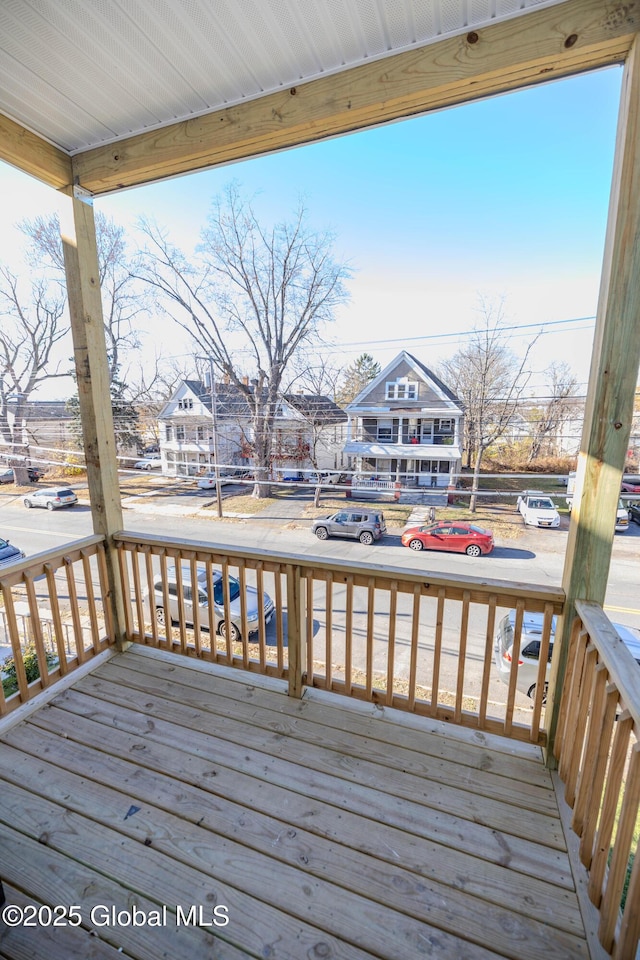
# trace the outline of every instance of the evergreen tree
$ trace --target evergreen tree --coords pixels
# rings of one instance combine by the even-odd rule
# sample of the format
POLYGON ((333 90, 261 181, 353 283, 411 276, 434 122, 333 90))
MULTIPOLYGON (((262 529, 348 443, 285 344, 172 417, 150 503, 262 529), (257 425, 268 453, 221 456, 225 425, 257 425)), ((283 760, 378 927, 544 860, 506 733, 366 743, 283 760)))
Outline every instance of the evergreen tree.
POLYGON ((336 402, 343 407, 352 402, 365 386, 378 376, 381 370, 380 364, 368 353, 362 353, 345 371, 343 381, 336 393, 336 402))

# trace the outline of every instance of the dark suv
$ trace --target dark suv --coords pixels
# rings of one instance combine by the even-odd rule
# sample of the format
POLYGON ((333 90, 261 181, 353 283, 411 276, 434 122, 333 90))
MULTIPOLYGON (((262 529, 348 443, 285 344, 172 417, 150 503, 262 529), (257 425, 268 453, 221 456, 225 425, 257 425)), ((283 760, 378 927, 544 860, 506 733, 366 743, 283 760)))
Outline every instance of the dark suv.
POLYGON ((345 537, 357 539, 364 544, 370 544, 379 539, 386 531, 386 526, 382 512, 363 509, 344 510, 324 518, 320 518, 314 521, 312 530, 319 539, 324 540, 331 536, 345 537))

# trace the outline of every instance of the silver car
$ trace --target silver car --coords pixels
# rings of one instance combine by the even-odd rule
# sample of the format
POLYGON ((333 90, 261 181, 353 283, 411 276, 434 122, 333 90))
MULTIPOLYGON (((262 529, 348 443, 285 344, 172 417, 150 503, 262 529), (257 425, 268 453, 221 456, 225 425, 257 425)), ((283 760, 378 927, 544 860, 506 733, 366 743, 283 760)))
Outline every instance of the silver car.
MULTIPOLYGON (((248 635, 259 630, 260 616, 257 589, 247 585, 243 601, 239 582, 236 578, 228 576, 228 596, 230 619, 230 628, 229 633, 231 641, 236 642, 240 640, 242 635, 242 611, 244 605, 248 635)), ((221 573, 214 570, 212 574, 212 583, 215 632, 225 638, 227 634, 224 607, 224 587, 221 573)), ((211 592, 208 588, 206 568, 198 568, 197 573, 198 594, 197 603, 199 612, 198 621, 202 630, 209 630, 209 597, 211 592)), ((182 569, 182 586, 184 617, 187 625, 194 625, 194 604, 190 570, 188 566, 182 569)), ((178 584, 175 572, 170 570, 167 579, 167 588, 170 610, 170 622, 179 622, 181 615, 179 601, 178 584)), ((154 583, 154 595, 155 615, 158 622, 163 625, 168 621, 165 610, 162 578, 157 578, 154 583)), ((262 615, 266 626, 271 620, 274 613, 274 604, 270 597, 264 592, 264 606, 262 615)))
POLYGON ((69 488, 51 488, 49 489, 39 489, 27 495, 23 498, 23 502, 26 508, 39 507, 47 508, 49 511, 60 508, 71 506, 78 502, 78 498, 74 491, 69 488))
POLYGON ((312 529, 318 539, 325 540, 331 536, 345 537, 357 539, 364 544, 370 544, 382 537, 386 531, 386 526, 383 513, 364 508, 345 510, 314 521, 312 529))
MULTIPOLYGON (((516 686, 517 690, 534 699, 538 672, 543 625, 543 613, 524 613, 516 686)), ((494 651, 494 657, 500 679, 509 684, 512 661, 513 636, 516 614, 516 610, 512 610, 503 617, 498 626, 494 651)), ((636 661, 640 664, 640 631, 615 622, 613 625, 636 661)), ((552 620, 546 677, 544 703, 546 698, 546 691, 556 626, 556 616, 552 620)))

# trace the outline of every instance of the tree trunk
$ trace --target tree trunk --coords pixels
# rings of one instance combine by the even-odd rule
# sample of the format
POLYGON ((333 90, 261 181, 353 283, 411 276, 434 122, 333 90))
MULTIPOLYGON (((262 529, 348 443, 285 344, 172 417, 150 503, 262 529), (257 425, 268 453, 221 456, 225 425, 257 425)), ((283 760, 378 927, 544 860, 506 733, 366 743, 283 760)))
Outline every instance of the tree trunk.
POLYGON ((474 513, 476 509, 477 492, 479 487, 479 478, 481 462, 484 452, 484 448, 480 447, 477 454, 474 469, 472 484, 472 492, 469 505, 470 512, 474 513))

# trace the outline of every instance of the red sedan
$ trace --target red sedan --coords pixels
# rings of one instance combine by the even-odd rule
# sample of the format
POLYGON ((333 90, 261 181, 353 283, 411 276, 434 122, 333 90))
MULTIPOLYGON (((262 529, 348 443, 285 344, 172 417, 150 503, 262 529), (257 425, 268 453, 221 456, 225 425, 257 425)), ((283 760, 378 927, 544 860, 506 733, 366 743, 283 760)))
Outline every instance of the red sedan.
POLYGON ((491 553, 494 545, 493 532, 481 528, 473 524, 460 521, 443 521, 417 527, 409 528, 402 535, 401 539, 402 545, 414 550, 430 549, 464 553, 473 557, 491 553))

